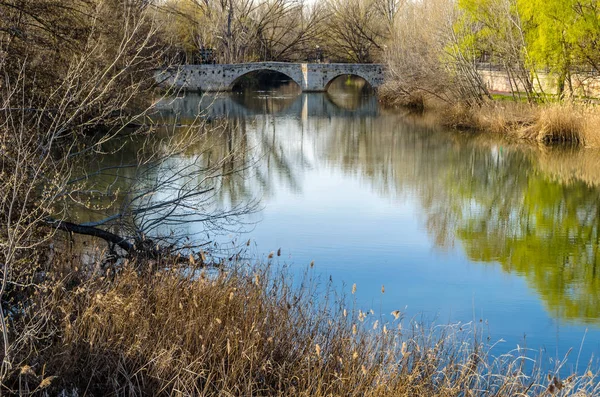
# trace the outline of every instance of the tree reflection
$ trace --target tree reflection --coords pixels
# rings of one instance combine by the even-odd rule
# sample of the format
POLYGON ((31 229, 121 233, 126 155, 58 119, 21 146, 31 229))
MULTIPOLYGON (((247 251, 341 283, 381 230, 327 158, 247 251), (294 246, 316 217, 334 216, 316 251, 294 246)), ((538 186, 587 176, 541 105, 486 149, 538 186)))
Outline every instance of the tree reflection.
MULTIPOLYGON (((561 319, 597 322, 600 318, 600 276, 597 269, 600 219, 600 189, 578 179, 561 180, 556 173, 548 174, 537 159, 547 160, 543 153, 529 149, 525 150, 497 141, 416 126, 399 119, 376 119, 366 126, 364 119, 352 128, 339 127, 331 136, 327 152, 346 169, 356 170, 384 195, 410 193, 418 197, 424 210, 428 229, 438 247, 450 247, 457 241, 471 260, 489 263, 499 263, 505 271, 522 275, 541 297, 553 315, 561 319)), ((579 171, 584 176, 594 172, 579 171)), ((555 162, 552 169, 561 169, 555 162)))
MULTIPOLYGON (((285 148, 280 135, 287 133, 277 130, 277 113, 289 107, 291 103, 299 99, 295 97, 272 98, 268 96, 257 98, 251 94, 246 93, 219 97, 218 109, 211 109, 215 116, 207 126, 205 140, 201 146, 210 148, 202 157, 209 167, 211 161, 220 161, 223 168, 219 181, 218 194, 219 202, 229 205, 236 205, 242 202, 270 196, 277 186, 285 185, 294 190, 300 189, 296 174, 298 165, 307 163, 301 148, 285 148), (243 112, 235 106, 243 104, 243 112), (247 102, 252 102, 253 106, 245 106, 247 102)), ((197 101, 199 108, 195 114, 202 114, 217 101, 213 98, 209 100, 197 101)), ((188 110, 182 119, 185 125, 185 119, 193 115, 192 107, 187 104, 183 108, 188 110)), ((197 146, 192 146, 187 150, 190 156, 203 150, 197 146)))
POLYGON ((486 263, 498 263, 504 271, 522 275, 542 299, 553 316, 563 319, 597 323, 600 319, 600 276, 597 269, 600 219, 600 177, 597 153, 588 151, 562 151, 521 147, 489 136, 443 131, 422 117, 409 114, 383 114, 370 99, 353 99, 351 110, 342 108, 325 96, 302 96, 262 102, 239 95, 235 101, 223 102, 224 109, 237 109, 212 122, 211 128, 221 133, 207 134, 212 150, 204 155, 204 160, 228 158, 223 167, 218 199, 229 206, 255 197, 268 197, 283 185, 293 191, 301 191, 301 173, 319 163, 356 175, 372 189, 387 197, 399 198, 409 196, 417 198, 423 209, 424 222, 436 245, 444 250, 459 245, 471 260, 486 263), (245 115, 240 109, 251 111, 252 116, 245 115), (246 99, 254 104, 247 107, 246 99))

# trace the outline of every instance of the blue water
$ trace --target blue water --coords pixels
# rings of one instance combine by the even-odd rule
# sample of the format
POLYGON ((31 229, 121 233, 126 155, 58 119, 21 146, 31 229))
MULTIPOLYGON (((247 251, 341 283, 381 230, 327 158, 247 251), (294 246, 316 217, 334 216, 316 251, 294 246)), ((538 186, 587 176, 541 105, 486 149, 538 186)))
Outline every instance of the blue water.
MULTIPOLYGON (((482 322, 491 342, 502 341, 492 350, 496 355, 524 345, 549 357, 561 359, 573 347, 566 370, 584 366, 600 351, 600 277, 596 272, 599 227, 600 189, 595 184, 593 170, 562 171, 578 153, 542 150, 480 134, 446 131, 425 117, 380 108, 374 96, 363 93, 302 94, 277 91, 225 94, 209 99, 190 94, 164 105, 162 109, 183 119, 193 117, 201 108, 212 120, 227 119, 233 140, 246 142, 255 164, 235 179, 236 192, 223 192, 223 204, 252 199, 261 201, 258 210, 242 217, 244 233, 224 233, 223 240, 252 241, 249 252, 267 261, 268 254, 281 248, 282 255, 272 260, 302 273, 313 260, 316 274, 326 281, 329 277, 348 294, 356 282, 358 303, 364 309, 373 309, 389 320, 393 310, 437 324, 482 322)), ((204 224, 190 226, 190 232, 204 232, 204 224)))

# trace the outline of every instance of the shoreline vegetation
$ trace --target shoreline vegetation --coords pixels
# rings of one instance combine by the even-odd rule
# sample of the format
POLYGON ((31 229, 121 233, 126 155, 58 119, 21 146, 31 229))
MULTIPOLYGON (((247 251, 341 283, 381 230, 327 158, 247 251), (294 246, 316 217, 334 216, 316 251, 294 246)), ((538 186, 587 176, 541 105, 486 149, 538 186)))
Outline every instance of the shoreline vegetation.
MULTIPOLYGON (((387 61, 395 88, 405 97, 424 98, 425 94, 445 103, 461 103, 453 119, 456 126, 467 121, 501 131, 523 116, 518 107, 475 114, 489 94, 472 71, 473 57, 481 55, 481 41, 470 39, 480 25, 462 19, 461 1, 403 2, 336 0, 311 6, 285 0, 258 2, 238 0, 228 2, 121 0, 6 0, 0 4, 0 392, 11 395, 177 395, 420 396, 597 395, 600 387, 595 367, 560 378, 561 364, 545 371, 544 362, 532 363, 526 350, 493 358, 479 325, 426 328, 415 322, 401 322, 402 312, 374 314, 350 303, 327 287, 320 291, 310 277, 296 288, 285 271, 275 269, 273 252, 263 264, 249 265, 238 252, 224 254, 205 236, 214 231, 236 230, 238 216, 255 211, 257 203, 239 203, 223 209, 213 206, 221 185, 244 173, 249 150, 245 142, 234 142, 224 129, 199 117, 184 128, 152 124, 154 87, 153 70, 184 62, 329 59, 350 62, 387 61), (204 225, 201 237, 178 234, 190 222, 204 225), (120 154, 120 163, 106 163, 105 153, 120 154), (127 151, 127 140, 139 141, 139 150, 127 151), (84 247, 74 244, 82 235, 93 241, 84 247), (210 142, 227 140, 227 150, 210 142)), ((552 141, 572 139, 580 125, 588 129, 586 111, 542 107, 536 118, 552 141)), ((506 63, 518 81, 525 81, 520 46, 506 63)), ((525 83, 529 100, 536 95, 525 83)))
POLYGON ((470 106, 460 103, 448 104, 433 100, 428 102, 421 97, 415 98, 398 98, 393 88, 384 85, 379 91, 379 99, 383 106, 411 109, 420 112, 425 112, 436 117, 438 125, 460 130, 472 130, 484 133, 490 133, 525 142, 538 143, 549 146, 577 146, 595 148, 600 147, 600 109, 597 104, 578 102, 530 103, 512 100, 510 93, 496 94, 496 99, 485 101, 477 106, 470 106))
POLYGON ((36 337, 31 346, 36 349, 4 386, 13 392, 28 396, 37 392, 68 395, 178 395, 415 396, 472 396, 557 395, 596 396, 600 388, 593 365, 576 375, 560 377, 566 357, 549 370, 542 353, 522 347, 497 357, 492 354, 493 345, 486 339, 484 325, 476 319, 472 323, 427 327, 415 320, 405 319, 402 312, 378 313, 357 305, 354 295, 359 285, 354 284, 345 295, 340 295, 329 285, 321 285, 314 275, 313 263, 300 282, 293 283, 290 274, 271 260, 253 265, 243 261, 227 263, 224 269, 206 268, 192 258, 184 264, 167 259, 153 265, 157 270, 149 270, 148 261, 127 261, 118 270, 109 272, 97 267, 90 274, 77 259, 61 257, 62 272, 52 274, 56 281, 39 290, 31 306, 23 309, 25 316, 35 309, 37 322, 45 324, 47 333, 36 337))
POLYGON ((599 62, 598 39, 600 35, 600 10, 595 2, 576 0, 484 0, 435 0, 427 3, 411 3, 401 18, 402 27, 395 30, 384 58, 388 66, 388 81, 380 90, 380 97, 383 104, 431 110, 439 114, 440 124, 452 127, 506 134, 516 138, 551 145, 559 144, 597 147, 600 143, 598 131, 600 112, 597 107, 599 62), (504 95, 493 95, 499 91, 504 95))
POLYGON ((487 0, 483 1, 465 0, 437 0, 425 3, 412 3, 402 19, 403 28, 394 31, 385 59, 388 66, 388 81, 379 92, 383 104, 421 109, 429 108, 440 114, 441 124, 457 128, 465 128, 502 133, 518 138, 550 145, 561 144, 594 147, 599 146, 598 131, 600 112, 597 107, 599 62, 598 39, 600 35, 600 10, 595 2, 576 0, 487 0), (505 95, 493 95, 499 91, 505 95))

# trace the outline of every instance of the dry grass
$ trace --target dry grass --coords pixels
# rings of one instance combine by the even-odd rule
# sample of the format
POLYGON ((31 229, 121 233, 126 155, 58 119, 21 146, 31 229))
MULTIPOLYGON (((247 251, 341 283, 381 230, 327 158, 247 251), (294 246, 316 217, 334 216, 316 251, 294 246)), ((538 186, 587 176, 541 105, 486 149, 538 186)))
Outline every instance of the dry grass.
POLYGON ((523 137, 530 138, 529 134, 532 134, 531 138, 546 144, 564 143, 585 144, 585 133, 583 119, 584 109, 578 108, 571 104, 554 104, 538 108, 536 114, 536 121, 533 127, 523 133, 523 137))
POLYGON ((600 147, 600 108, 592 105, 565 103, 538 105, 510 102, 492 102, 477 108, 464 106, 459 104, 445 108, 440 112, 442 124, 454 128, 472 129, 507 135, 520 139, 542 143, 546 145, 565 144, 592 147, 600 147))
POLYGON ((535 121, 535 110, 534 106, 522 103, 495 103, 483 107, 474 111, 474 116, 477 128, 481 130, 485 130, 500 134, 507 134, 534 125, 535 121))
POLYGON ((378 90, 379 100, 386 106, 425 109, 438 115, 439 124, 456 129, 470 129, 506 135, 520 139, 549 145, 564 144, 591 147, 600 147, 600 106, 592 104, 567 102, 543 104, 532 104, 507 100, 488 101, 481 106, 468 106, 460 101, 450 104, 413 89, 407 89, 397 82, 389 81, 378 90))
POLYGON ((393 81, 388 81, 380 87, 377 90, 379 101, 384 105, 390 107, 401 107, 414 110, 424 110, 428 105, 426 96, 423 92, 416 90, 405 90, 399 82, 393 81))
POLYGON ((492 102, 477 108, 470 107, 460 104, 445 108, 442 112, 444 125, 454 128, 477 129, 475 130, 486 131, 499 134, 513 134, 521 129, 530 127, 535 125, 535 116, 537 109, 533 106, 524 103, 492 102))
POLYGON ((584 113, 583 117, 584 143, 588 147, 600 148, 600 108, 595 106, 591 107, 590 105, 584 113))
POLYGON ((174 267, 158 272, 141 271, 139 267, 128 264, 119 273, 82 282, 68 276, 47 293, 45 307, 53 312, 52 331, 31 345, 30 353, 12 375, 12 392, 28 393, 35 390, 52 394, 77 391, 78 395, 334 396, 462 396, 567 395, 590 396, 600 391, 593 373, 560 381, 552 375, 547 379, 526 362, 521 351, 494 359, 489 357, 476 329, 469 325, 442 327, 426 330, 410 322, 404 322, 399 312, 378 317, 351 304, 347 309, 343 303, 351 300, 338 297, 325 286, 320 287, 308 276, 300 286, 292 287, 289 276, 268 266, 235 266, 228 270, 205 271, 174 267))

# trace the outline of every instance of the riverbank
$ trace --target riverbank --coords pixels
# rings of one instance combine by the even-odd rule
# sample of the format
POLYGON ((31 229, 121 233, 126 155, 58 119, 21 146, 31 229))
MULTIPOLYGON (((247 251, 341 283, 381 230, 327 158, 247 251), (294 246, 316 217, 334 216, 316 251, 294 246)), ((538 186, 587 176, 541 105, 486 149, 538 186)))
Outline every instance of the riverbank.
POLYGON ((599 392, 595 374, 588 370, 561 380, 556 374, 561 370, 546 372, 529 362, 531 354, 524 349, 496 358, 492 357, 480 324, 463 324, 425 329, 418 323, 405 320, 401 312, 377 313, 359 306, 353 298, 358 285, 347 289, 347 298, 328 288, 319 287, 311 266, 302 283, 293 283, 292 277, 276 267, 277 256, 272 255, 268 263, 253 265, 238 262, 230 263, 223 270, 202 268, 192 255, 188 262, 129 260, 116 272, 103 272, 98 264, 93 272, 83 271, 74 256, 59 258, 62 277, 56 272, 56 282, 37 292, 31 304, 36 307, 37 332, 26 339, 30 349, 12 373, 11 392, 26 394, 34 392, 99 395, 114 394, 175 395, 422 396, 546 395, 559 392, 563 395, 592 396, 599 392))
POLYGON ((529 104, 506 101, 496 101, 486 103, 479 107, 466 107, 458 105, 450 106, 442 111, 444 125, 455 128, 471 128, 481 131, 509 135, 518 139, 550 145, 562 144, 567 145, 576 145, 588 147, 598 147, 600 143, 600 111, 596 106, 570 103, 536 104, 529 104))
POLYGON ((522 140, 550 145, 575 145, 587 147, 600 147, 600 108, 594 104, 579 102, 528 103, 516 100, 506 95, 496 95, 493 100, 487 100, 478 106, 470 106, 460 103, 453 104, 438 100, 430 95, 398 95, 398 91, 389 84, 378 91, 380 101, 384 106, 405 107, 430 112, 437 115, 439 125, 457 129, 469 129, 503 135, 522 140))

